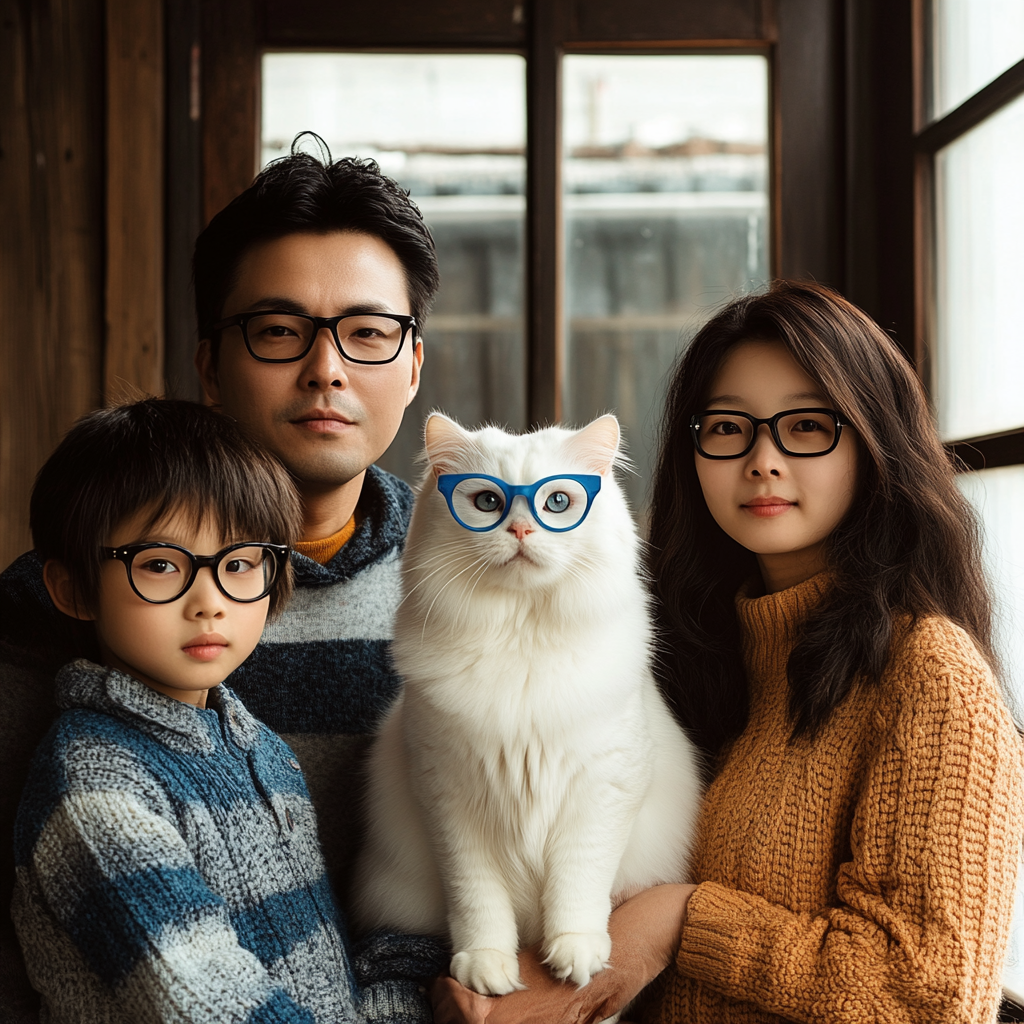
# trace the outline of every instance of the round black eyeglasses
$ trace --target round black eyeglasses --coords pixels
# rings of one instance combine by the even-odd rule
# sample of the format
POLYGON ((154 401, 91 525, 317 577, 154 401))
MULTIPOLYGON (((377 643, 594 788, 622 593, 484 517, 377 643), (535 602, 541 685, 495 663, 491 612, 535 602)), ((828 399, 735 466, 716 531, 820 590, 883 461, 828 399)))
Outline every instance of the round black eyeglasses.
POLYGON ((347 361, 360 364, 384 364, 394 361, 401 351, 407 334, 411 331, 415 340, 417 326, 414 316, 395 314, 344 314, 332 317, 323 317, 283 311, 257 311, 237 314, 210 325, 209 332, 239 326, 247 349, 252 357, 262 362, 285 363, 300 360, 308 354, 319 331, 325 328, 330 330, 337 349, 347 361))
POLYGON ((125 565, 130 585, 137 596, 150 603, 160 604, 173 602, 184 595, 191 587, 200 568, 210 567, 219 590, 230 600, 241 603, 251 603, 265 598, 270 592, 276 580, 285 572, 289 550, 288 546, 261 542, 244 542, 233 544, 212 555, 196 555, 185 548, 170 543, 151 542, 101 549, 104 557, 120 561, 125 565))
POLYGON ((741 458, 749 453, 754 446, 759 425, 768 424, 775 445, 784 455, 801 458, 819 457, 831 453, 839 443, 842 427, 847 424, 835 410, 824 408, 800 408, 782 411, 769 418, 758 418, 744 412, 732 410, 710 410, 694 414, 690 421, 690 430, 698 454, 707 459, 720 460, 741 458))

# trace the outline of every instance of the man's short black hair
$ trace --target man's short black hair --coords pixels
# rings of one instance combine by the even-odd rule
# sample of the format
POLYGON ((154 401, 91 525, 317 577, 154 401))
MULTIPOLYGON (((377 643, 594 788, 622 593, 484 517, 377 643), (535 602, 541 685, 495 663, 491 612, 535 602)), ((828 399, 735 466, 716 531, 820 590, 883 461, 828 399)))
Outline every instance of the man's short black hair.
MULTIPOLYGON (((182 512, 198 526, 208 515, 214 518, 228 542, 251 540, 292 545, 302 529, 301 505, 292 480, 277 459, 244 434, 228 417, 190 401, 151 399, 92 412, 78 420, 40 470, 30 500, 30 526, 39 558, 63 561, 71 576, 77 601, 84 610, 95 611, 98 597, 102 550, 119 524, 145 510, 151 527, 167 514, 182 512)), ((291 571, 278 578, 271 593, 270 615, 281 609, 291 593, 291 571)))
POLYGON ((296 233, 320 234, 332 231, 357 231, 379 238, 394 251, 405 271, 412 315, 422 324, 440 283, 434 242, 418 209, 398 184, 383 174, 374 160, 347 157, 333 160, 322 140, 323 160, 295 149, 301 135, 294 141, 291 155, 270 163, 247 188, 213 218, 197 239, 193 262, 196 308, 200 337, 209 337, 209 326, 222 318, 224 301, 236 282, 238 265, 252 246, 296 233))

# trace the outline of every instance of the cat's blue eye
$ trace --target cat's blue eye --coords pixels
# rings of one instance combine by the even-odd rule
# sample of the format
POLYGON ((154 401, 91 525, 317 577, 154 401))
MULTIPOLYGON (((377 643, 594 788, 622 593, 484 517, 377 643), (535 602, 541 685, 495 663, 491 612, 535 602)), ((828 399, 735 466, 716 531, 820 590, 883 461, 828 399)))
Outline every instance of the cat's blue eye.
POLYGON ((561 513, 567 511, 571 503, 570 497, 565 493, 560 491, 556 491, 547 498, 544 504, 544 508, 553 513, 561 513))
POLYGON ((483 491, 474 496, 473 503, 475 508, 483 512, 494 512, 500 510, 503 506, 503 501, 500 495, 492 491, 483 491))

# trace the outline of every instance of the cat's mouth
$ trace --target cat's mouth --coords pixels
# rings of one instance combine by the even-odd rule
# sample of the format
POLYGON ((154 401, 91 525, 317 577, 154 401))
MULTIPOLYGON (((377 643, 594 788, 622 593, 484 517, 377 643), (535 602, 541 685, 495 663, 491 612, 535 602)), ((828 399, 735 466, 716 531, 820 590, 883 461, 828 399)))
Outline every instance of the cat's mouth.
POLYGON ((519 562, 524 561, 533 565, 537 564, 526 552, 523 546, 521 544, 517 551, 509 558, 505 562, 501 563, 504 566, 510 565, 519 562))

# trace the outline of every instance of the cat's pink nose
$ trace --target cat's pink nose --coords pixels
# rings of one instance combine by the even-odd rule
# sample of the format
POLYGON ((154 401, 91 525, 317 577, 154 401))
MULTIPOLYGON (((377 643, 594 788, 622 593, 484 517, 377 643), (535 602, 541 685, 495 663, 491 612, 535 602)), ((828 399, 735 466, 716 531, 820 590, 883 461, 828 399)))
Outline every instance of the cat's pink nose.
POLYGON ((515 534, 517 540, 522 541, 524 537, 534 531, 528 522, 524 521, 515 521, 508 527, 508 531, 515 534))

